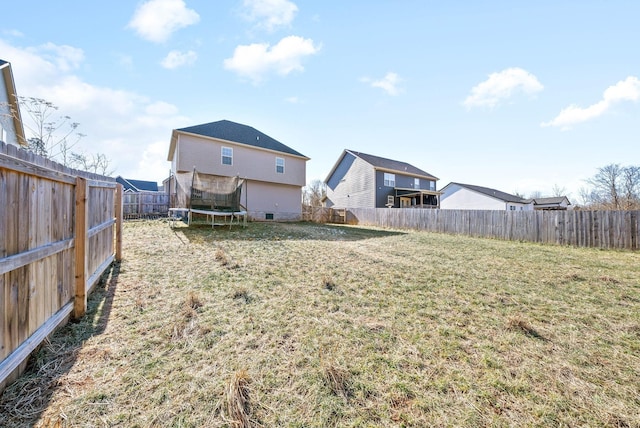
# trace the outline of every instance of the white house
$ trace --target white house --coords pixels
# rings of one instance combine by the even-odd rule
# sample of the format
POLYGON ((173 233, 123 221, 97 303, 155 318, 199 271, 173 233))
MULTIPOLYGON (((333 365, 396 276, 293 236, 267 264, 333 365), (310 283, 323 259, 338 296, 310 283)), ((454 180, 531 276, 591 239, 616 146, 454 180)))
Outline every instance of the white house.
POLYGON ((530 200, 514 195, 494 189, 473 185, 451 182, 441 189, 442 193, 440 203, 441 209, 485 210, 516 210, 520 211, 533 210, 533 205, 530 200))
POLYGON ((480 210, 500 210, 521 211, 544 210, 566 210, 570 208, 570 202, 566 196, 542 198, 527 199, 494 189, 475 185, 465 184, 452 182, 445 186, 441 191, 442 193, 440 203, 441 209, 480 210))

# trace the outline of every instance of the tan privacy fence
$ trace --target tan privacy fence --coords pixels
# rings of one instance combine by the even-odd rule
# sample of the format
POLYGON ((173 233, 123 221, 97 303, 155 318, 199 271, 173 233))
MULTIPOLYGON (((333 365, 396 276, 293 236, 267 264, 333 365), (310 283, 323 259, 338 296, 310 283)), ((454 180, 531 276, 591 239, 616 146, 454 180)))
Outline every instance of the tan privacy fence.
POLYGON ((372 209, 353 209, 347 209, 347 223, 429 231, 501 239, 609 249, 623 249, 638 250, 640 235, 640 211, 596 211, 578 210, 556 211, 513 211, 459 210, 391 209, 386 208, 372 209))
POLYGON ((0 390, 21 373, 31 352, 56 328, 67 321, 70 316, 81 318, 86 311, 87 295, 112 262, 121 257, 122 205, 122 187, 111 178, 72 170, 12 146, 0 142, 0 390))
POLYGON ((164 217, 168 216, 169 204, 169 195, 166 193, 157 192, 144 191, 135 193, 127 192, 123 193, 123 213, 125 219, 152 218, 164 217))

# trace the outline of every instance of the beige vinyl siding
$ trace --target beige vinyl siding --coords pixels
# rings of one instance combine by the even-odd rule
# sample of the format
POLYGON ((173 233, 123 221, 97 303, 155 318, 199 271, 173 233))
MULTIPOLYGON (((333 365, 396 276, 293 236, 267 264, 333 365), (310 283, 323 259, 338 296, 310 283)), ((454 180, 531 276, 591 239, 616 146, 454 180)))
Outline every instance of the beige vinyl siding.
POLYGON ((375 207, 375 171, 371 165, 361 159, 356 157, 351 167, 341 182, 336 187, 333 191, 327 188, 327 196, 333 203, 335 208, 371 208, 375 207))
MULTIPOLYGON (((301 188, 297 186, 251 181, 247 181, 244 191, 246 192, 247 208, 249 214, 249 218, 253 220, 265 220, 267 213, 273 214, 273 219, 277 221, 297 220, 301 220, 302 206, 301 201, 302 197, 301 188)), ((245 201, 245 195, 241 199, 245 201)))
POLYGON ((284 153, 270 151, 231 142, 193 136, 189 135, 179 134, 174 159, 176 163, 176 170, 180 172, 190 171, 194 168, 203 173, 227 176, 238 176, 251 180, 277 183, 302 187, 306 184, 306 159, 284 153), (221 150, 222 146, 233 148, 233 165, 223 165, 221 159, 221 150), (285 174, 276 173, 276 157, 284 158, 285 162, 285 174))

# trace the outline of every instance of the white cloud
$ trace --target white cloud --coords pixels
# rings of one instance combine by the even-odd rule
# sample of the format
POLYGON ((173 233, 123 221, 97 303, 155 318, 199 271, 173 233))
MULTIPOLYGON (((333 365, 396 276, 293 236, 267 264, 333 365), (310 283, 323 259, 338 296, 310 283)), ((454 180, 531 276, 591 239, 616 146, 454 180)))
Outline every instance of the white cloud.
POLYGON ((164 42, 171 36, 173 32, 181 28, 196 24, 200 18, 198 14, 193 10, 187 8, 184 0, 149 0, 138 7, 128 25, 136 31, 140 37, 153 42, 164 42))
POLYGON ((174 69, 183 66, 187 65, 191 65, 196 62, 197 56, 196 52, 192 51, 183 52, 175 50, 171 50, 168 54, 162 61, 161 64, 164 68, 170 69, 174 69))
POLYGON ((2 32, 2 34, 4 34, 8 36, 17 37, 24 37, 24 35, 23 33, 16 29, 3 29, 2 32))
POLYGON ((84 53, 82 49, 77 48, 66 45, 56 45, 50 42, 35 49, 36 52, 48 59, 55 61, 57 67, 63 71, 69 71, 78 68, 80 64, 84 61, 84 53))
POLYGON ((244 0, 244 6, 248 9, 247 18, 251 21, 257 21, 259 27, 271 31, 279 27, 288 26, 293 20, 298 10, 296 4, 287 0, 244 0))
POLYGON ((463 105, 468 108, 475 107, 496 107, 500 102, 509 98, 517 92, 522 92, 528 95, 532 95, 542 90, 543 86, 534 75, 523 69, 519 68, 510 68, 490 74, 488 79, 473 87, 469 96, 464 100, 463 105))
POLYGON ((365 77, 360 80, 369 84, 373 87, 383 89, 387 94, 393 96, 398 95, 402 91, 398 86, 402 80, 395 72, 389 72, 381 79, 376 80, 365 77))
POLYGON ((223 60, 225 68, 251 80, 255 83, 259 83, 267 73, 273 72, 283 76, 295 71, 303 71, 302 59, 307 56, 316 54, 320 49, 320 45, 314 45, 313 40, 295 36, 287 36, 272 47, 265 43, 236 46, 233 57, 223 60))
POLYGON ((629 76, 624 81, 620 81, 604 91, 602 100, 596 103, 584 108, 575 105, 571 105, 561 110, 559 114, 552 121, 541 123, 541 127, 558 127, 564 130, 570 129, 573 125, 593 119, 602 115, 619 103, 625 101, 637 102, 640 98, 640 81, 637 77, 629 76))
MULTIPOLYGON (((22 48, 11 45, 0 39, 0 52, 10 58, 18 95, 45 99, 59 107, 58 114, 71 116, 72 121, 80 123, 77 131, 86 135, 71 151, 89 154, 103 153, 110 159, 116 174, 135 179, 160 181, 168 175, 169 164, 166 160, 171 130, 189 123, 189 119, 180 115, 176 106, 161 100, 155 100, 134 92, 108 87, 94 85, 84 80, 69 69, 68 55, 73 49, 59 49, 55 46, 22 48)), ((74 67, 82 68, 83 62, 76 61, 74 67)), ((28 115, 23 112, 23 121, 29 121, 28 115)))

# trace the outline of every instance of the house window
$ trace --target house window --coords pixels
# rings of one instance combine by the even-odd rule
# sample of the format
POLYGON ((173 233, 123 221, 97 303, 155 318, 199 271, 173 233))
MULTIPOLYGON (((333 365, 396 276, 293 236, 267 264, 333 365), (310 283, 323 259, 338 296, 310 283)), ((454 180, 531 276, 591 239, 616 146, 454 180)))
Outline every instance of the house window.
POLYGON ((420 187, 420 179, 418 178, 414 178, 414 188, 419 189, 420 187))
POLYGON ((512 211, 516 210, 516 207, 514 206, 509 206, 509 209, 512 211))
POLYGON ((284 174, 285 170, 285 159, 283 158, 276 157, 276 173, 280 174, 284 174))
POLYGON ((437 190, 436 189, 436 185, 435 181, 430 181, 429 184, 429 189, 433 191, 437 190))
POLYGON ((390 206, 390 207, 395 205, 395 199, 393 195, 388 195, 387 198, 387 202, 386 206, 390 206))
POLYGON ((233 163, 233 149, 228 147, 222 147, 221 151, 222 163, 224 165, 232 165, 233 163))
POLYGON ((389 187, 395 187, 395 174, 388 173, 384 173, 384 186, 389 187))

